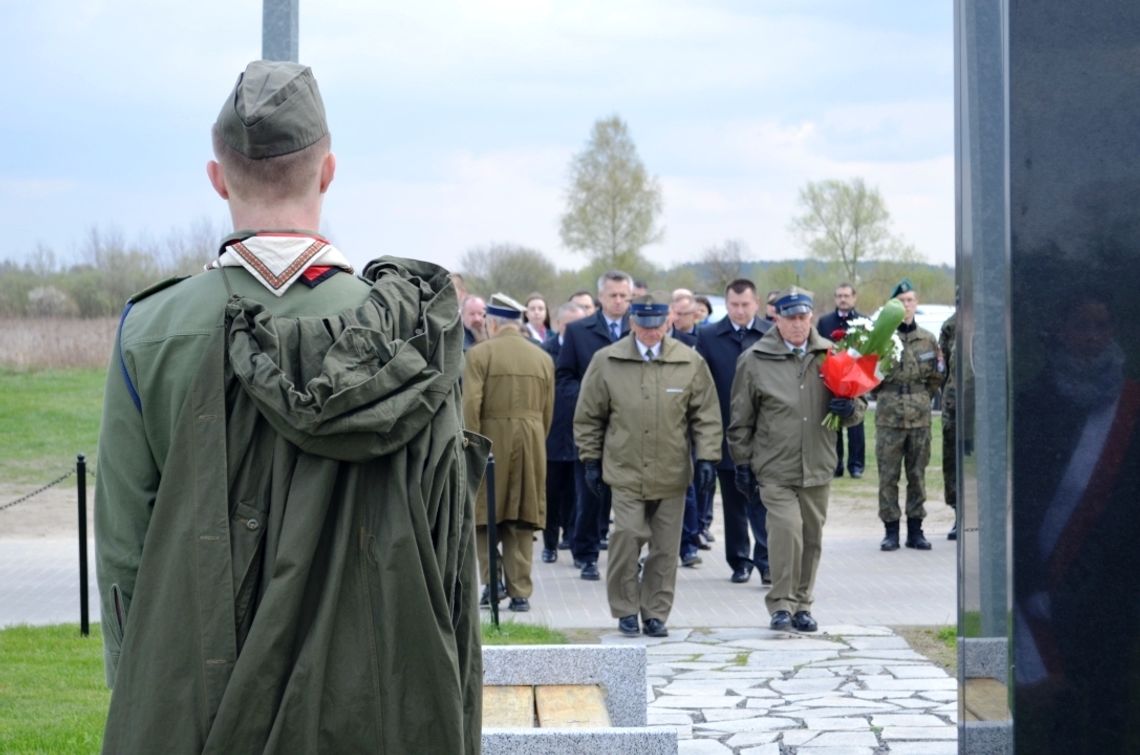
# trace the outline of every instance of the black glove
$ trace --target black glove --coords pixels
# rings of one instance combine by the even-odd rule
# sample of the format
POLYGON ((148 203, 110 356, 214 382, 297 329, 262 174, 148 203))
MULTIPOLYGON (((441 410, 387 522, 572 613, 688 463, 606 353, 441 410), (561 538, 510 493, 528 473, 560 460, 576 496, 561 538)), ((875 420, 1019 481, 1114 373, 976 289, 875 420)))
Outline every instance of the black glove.
POLYGON ((747 498, 751 499, 757 495, 757 481, 755 476, 749 465, 737 465, 735 469, 735 476, 734 480, 736 489, 747 498))
POLYGON ((841 418, 846 418, 851 416, 855 410, 855 403, 854 399, 834 397, 828 402, 828 410, 841 418))
POLYGON ((588 460, 583 462, 585 482, 588 489, 593 492, 596 497, 600 499, 604 499, 604 494, 607 487, 603 480, 601 460, 588 460))
POLYGON ((702 495, 711 495, 715 487, 716 481, 716 471, 714 462, 699 459, 696 463, 696 485, 698 492, 702 495))

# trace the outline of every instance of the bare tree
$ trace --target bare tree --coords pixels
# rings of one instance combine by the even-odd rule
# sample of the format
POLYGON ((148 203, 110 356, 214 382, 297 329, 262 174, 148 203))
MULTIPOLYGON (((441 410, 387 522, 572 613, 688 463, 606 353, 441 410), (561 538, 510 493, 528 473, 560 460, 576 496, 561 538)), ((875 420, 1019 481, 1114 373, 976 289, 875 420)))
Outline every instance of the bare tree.
POLYGON ((562 241, 570 249, 581 251, 610 268, 633 269, 638 267, 642 248, 663 238, 665 231, 656 224, 664 206, 658 178, 649 175, 638 154, 625 122, 615 115, 595 122, 587 147, 571 159, 570 184, 567 191, 567 209, 561 218, 560 231, 562 241))
POLYGON ((809 253, 818 259, 841 264, 847 281, 858 282, 858 264, 874 260, 897 260, 916 261, 922 258, 915 248, 891 232, 890 215, 877 188, 867 186, 861 177, 849 181, 829 180, 808 183, 799 191, 799 203, 803 213, 791 221, 790 229, 809 253))
POLYGON ((705 268, 705 277, 712 290, 718 292, 724 291, 728 284, 742 276, 744 265, 744 258, 749 252, 747 245, 740 239, 728 239, 720 245, 716 245, 706 248, 702 254, 702 262, 705 268))
POLYGON ((495 243, 488 246, 469 249, 461 259, 461 270, 469 289, 485 295, 500 291, 517 298, 523 297, 534 291, 546 293, 552 290, 559 277, 555 266, 539 251, 511 243, 495 243))

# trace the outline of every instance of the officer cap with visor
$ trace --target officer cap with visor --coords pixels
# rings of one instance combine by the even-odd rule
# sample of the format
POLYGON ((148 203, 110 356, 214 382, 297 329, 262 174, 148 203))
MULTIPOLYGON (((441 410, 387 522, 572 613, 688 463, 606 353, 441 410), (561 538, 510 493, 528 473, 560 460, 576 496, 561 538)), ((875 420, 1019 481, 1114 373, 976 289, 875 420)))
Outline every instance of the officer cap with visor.
POLYGON ((672 296, 665 292, 657 291, 635 298, 630 305, 630 316, 633 323, 641 327, 649 329, 658 328, 667 321, 672 296))
POLYGON ((793 286, 787 289, 780 291, 774 304, 777 315, 784 317, 801 314, 814 312, 813 296, 812 292, 793 286))

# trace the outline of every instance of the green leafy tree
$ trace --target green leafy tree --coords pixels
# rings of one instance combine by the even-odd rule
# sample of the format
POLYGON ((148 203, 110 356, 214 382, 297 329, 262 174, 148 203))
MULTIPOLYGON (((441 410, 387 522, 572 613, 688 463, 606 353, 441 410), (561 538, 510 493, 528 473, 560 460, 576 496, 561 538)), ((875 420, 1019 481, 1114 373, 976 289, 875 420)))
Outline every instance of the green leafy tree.
POLYGON ((922 258, 913 245, 907 243, 892 232, 889 211, 877 188, 867 186, 862 178, 854 178, 848 181, 828 180, 807 183, 799 192, 799 204, 802 212, 790 222, 790 229, 807 251, 816 259, 840 264, 847 281, 858 282, 861 263, 877 260, 893 260, 903 262, 917 262, 922 258))
POLYGON ((567 191, 567 208, 561 219, 560 230, 561 239, 568 248, 585 253, 605 267, 631 270, 643 267, 641 251, 645 246, 662 240, 665 231, 656 224, 664 206, 658 179, 647 173, 624 121, 615 115, 595 123, 586 148, 573 157, 570 168, 570 184, 567 191))

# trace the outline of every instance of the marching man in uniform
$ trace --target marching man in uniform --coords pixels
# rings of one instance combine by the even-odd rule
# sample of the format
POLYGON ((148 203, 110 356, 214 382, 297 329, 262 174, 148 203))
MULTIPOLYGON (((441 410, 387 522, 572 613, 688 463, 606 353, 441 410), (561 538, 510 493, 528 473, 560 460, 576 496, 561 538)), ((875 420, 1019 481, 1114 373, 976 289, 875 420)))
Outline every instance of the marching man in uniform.
POLYGON ((602 497, 607 487, 611 489, 614 529, 610 541, 606 588, 612 616, 619 619, 619 630, 626 635, 639 635, 639 613, 647 636, 667 637, 665 624, 672 608, 686 488, 694 477, 690 442, 696 446, 696 486, 707 492, 715 483, 715 466, 720 457, 722 425, 713 381, 705 361, 692 349, 666 336, 670 297, 666 292, 639 297, 630 307, 632 334, 596 352, 583 379, 574 419, 574 432, 587 483, 602 497), (639 578, 639 556, 647 543, 649 551, 639 578))

